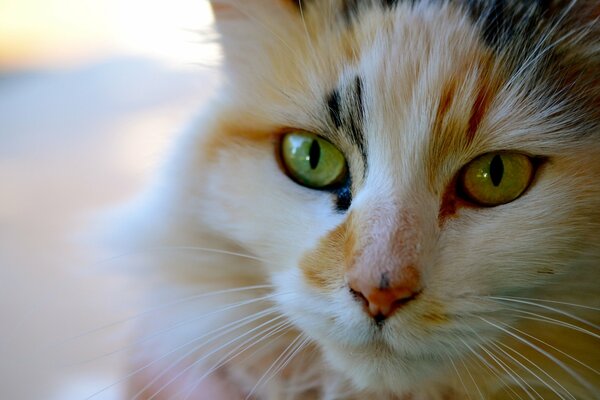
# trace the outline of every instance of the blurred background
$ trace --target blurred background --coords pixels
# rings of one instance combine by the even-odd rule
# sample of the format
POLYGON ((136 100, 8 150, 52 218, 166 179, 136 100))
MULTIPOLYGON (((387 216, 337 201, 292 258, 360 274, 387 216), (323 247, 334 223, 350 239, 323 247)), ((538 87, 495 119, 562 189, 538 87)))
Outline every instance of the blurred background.
POLYGON ((112 265, 116 254, 101 254, 87 245, 86 233, 90 223, 102 213, 134 197, 148 183, 174 137, 209 100, 219 81, 217 67, 220 55, 211 27, 212 15, 207 0, 0 0, 0 327, 0 399, 122 399, 122 381, 128 377, 123 348, 127 342, 127 318, 139 312, 135 295, 137 288, 121 280, 112 265))

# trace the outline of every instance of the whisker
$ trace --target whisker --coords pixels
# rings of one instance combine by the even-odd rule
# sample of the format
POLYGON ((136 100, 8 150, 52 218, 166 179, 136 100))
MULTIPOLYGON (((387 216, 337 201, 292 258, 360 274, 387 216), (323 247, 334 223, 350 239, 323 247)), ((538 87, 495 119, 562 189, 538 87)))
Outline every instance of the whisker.
MULTIPOLYGON (((289 330, 292 325, 289 321, 282 321, 271 327, 267 328, 265 331, 257 333, 236 346, 222 357, 210 368, 204 374, 200 376, 189 390, 184 400, 186 400, 195 390, 200 383, 207 377, 215 371, 247 351, 251 348, 272 337, 278 338, 285 334, 289 330)), ((270 343, 264 343, 263 345, 255 349, 248 357, 251 357, 270 343)))
MULTIPOLYGON (((286 382, 286 386, 284 390, 286 394, 286 399, 293 399, 295 394, 303 392, 318 387, 320 382, 322 381, 322 377, 316 373, 315 368, 304 368, 303 373, 298 373, 294 374, 289 382, 286 382)), ((317 365, 318 362, 316 358, 318 354, 317 348, 313 346, 305 353, 302 362, 306 366, 317 365)), ((348 394, 338 393, 337 398, 344 399, 351 396, 351 394, 356 393, 355 389, 350 388, 345 392, 348 394)), ((330 398, 324 394, 323 398, 330 398)))
MULTIPOLYGON (((185 367, 172 378, 164 384, 150 397, 146 400, 152 400, 161 392, 172 383, 192 368, 197 365, 204 360, 223 349, 255 331, 260 329, 267 325, 271 323, 285 317, 282 315, 278 315, 280 316, 275 317, 270 320, 265 322, 246 332, 208 352, 188 366, 185 367)), ((134 400, 141 394, 140 391, 138 394, 131 399, 134 400)), ((160 376, 163 376, 170 368, 161 373, 160 376)), ((259 332, 260 334, 264 332, 259 332)))
POLYGON ((267 300, 277 296, 279 294, 272 294, 258 298, 247 300, 220 308, 203 314, 190 319, 180 321, 167 328, 155 332, 133 342, 128 345, 113 351, 106 353, 94 358, 76 363, 70 366, 77 366, 96 361, 131 349, 139 345, 147 342, 166 333, 170 332, 178 328, 219 313, 252 304, 267 300))
POLYGON ((550 311, 566 316, 580 322, 596 329, 600 331, 600 326, 592 323, 571 313, 552 307, 525 300, 521 300, 502 297, 492 296, 487 296, 487 298, 494 300, 506 301, 538 307, 550 311))
MULTIPOLYGON (((500 352, 504 354, 508 357, 520 367, 528 372, 547 386, 554 392, 556 391, 543 380, 524 365, 513 357, 501 349, 497 346, 495 346, 500 352)), ((520 380, 528 387, 539 397, 543 399, 543 395, 542 397, 519 373, 520 380)), ((565 399, 561 395, 557 393, 557 394, 561 399, 565 399)), ((497 352, 495 354, 500 357, 497 352)), ((510 370, 515 372, 512 369, 510 370)))
POLYGON ((151 308, 129 317, 86 331, 65 339, 65 342, 71 341, 111 328, 115 326, 141 318, 146 315, 175 306, 204 298, 246 291, 266 289, 273 288, 273 285, 255 285, 243 287, 226 289, 203 293, 189 296, 151 308))
POLYGON ((543 349, 511 331, 508 328, 519 331, 517 329, 509 326, 500 322, 497 323, 497 324, 490 321, 483 317, 478 317, 483 321, 507 334, 521 342, 529 346, 537 351, 551 360, 562 369, 566 372, 572 377, 579 383, 592 393, 596 393, 596 391, 592 385, 584 379, 571 368, 563 362, 554 356, 543 349), (507 328, 503 327, 499 325, 505 325, 507 328))
POLYGON ((274 339, 279 338, 287 333, 293 326, 292 322, 286 321, 286 323, 282 322, 277 324, 277 329, 269 332, 269 333, 247 348, 231 356, 222 362, 221 366, 238 357, 252 347, 256 347, 255 350, 245 356, 242 360, 248 359, 254 356, 272 343, 268 342, 264 343, 258 347, 255 345, 259 344, 272 336, 276 335, 274 339))
MULTIPOLYGON (((490 370, 499 380, 502 385, 502 388, 513 398, 513 394, 521 400, 521 396, 519 396, 511 386, 507 383, 502 374, 496 367, 489 362, 467 343, 460 337, 455 335, 468 349, 471 353, 475 355, 478 361, 490 370)), ((495 357, 489 355, 487 351, 482 345, 478 345, 486 354, 501 367, 502 367, 498 362, 495 357)), ((509 375, 514 381, 515 379, 513 376, 509 374, 509 375)), ((515 382, 520 385, 518 381, 515 382)))
POLYGON ((277 368, 271 375, 263 384, 264 385, 265 385, 278 374, 284 369, 285 369, 301 350, 305 348, 310 339, 309 337, 305 337, 305 339, 300 343, 296 346, 296 347, 287 358, 280 367, 277 368))
POLYGON ((463 380, 461 375, 458 370, 453 360, 452 355, 450 352, 446 351, 446 354, 461 384, 465 392, 464 392, 468 399, 471 400, 471 397, 469 391, 466 386, 463 380))
POLYGON ((550 385, 545 381, 538 376, 532 371, 504 350, 499 347, 501 346, 519 356, 537 369, 545 375, 562 389, 572 400, 577 400, 569 391, 547 372, 542 368, 531 360, 530 360, 516 350, 505 344, 498 342, 498 344, 493 343, 491 344, 504 354, 509 357, 515 362, 525 369, 556 394, 559 398, 564 399, 564 397, 559 393, 550 385))
POLYGON ((548 323, 554 325, 563 327, 586 334, 596 339, 600 339, 600 335, 599 335, 579 326, 570 323, 527 311, 516 309, 512 309, 512 311, 521 314, 531 315, 533 317, 526 317, 519 315, 518 317, 522 319, 531 320, 548 323))
POLYGON ((303 5, 303 1, 299 0, 298 3, 299 8, 302 22, 307 42, 311 50, 313 58, 317 62, 318 58, 316 50, 313 45, 313 43, 308 30, 304 13, 303 5))
POLYGON ((591 306, 573 303, 568 302, 548 300, 544 299, 540 299, 524 297, 523 297, 502 296, 502 299, 507 299, 505 300, 512 299, 523 300, 548 303, 558 304, 563 305, 580 308, 592 310, 596 311, 600 311, 600 308, 591 306))
MULTIPOLYGON (((254 316, 249 320, 247 316, 241 320, 247 320, 242 323, 238 321, 224 325, 233 325, 221 332, 222 327, 215 332, 206 333, 190 341, 179 346, 168 353, 160 357, 162 359, 178 350, 202 339, 213 334, 212 338, 196 345, 172 362, 169 365, 166 369, 164 369, 141 389, 132 399, 133 400, 142 393, 146 391, 150 387, 158 380, 174 368, 181 362, 206 345, 215 341, 227 334, 235 331, 239 329, 243 326, 256 321, 265 316, 272 314, 277 310, 276 306, 263 311, 258 318, 254 316), (214 334, 219 332, 219 337, 214 334)), ((273 321, 272 319, 263 324, 267 324, 273 321)))
MULTIPOLYGON (((145 247, 135 249, 111 256, 86 264, 86 269, 94 268, 117 261, 123 258, 138 254, 145 252, 157 251, 192 250, 234 256, 258 261, 269 264, 275 264, 268 260, 251 255, 221 249, 192 246, 158 246, 156 247, 145 247)), ((49 293, 39 296, 18 321, 13 324, 13 329, 4 336, 10 339, 6 342, 9 344, 18 337, 18 332, 20 332, 28 321, 48 303, 54 301, 62 295, 63 291, 66 286, 60 285, 60 288, 56 288, 49 293)), ((78 338, 89 333, 83 333, 65 341, 78 338)), ((101 327, 100 330, 105 328, 101 327)))
POLYGON ((258 313, 245 317, 240 320, 231 323, 195 338, 171 350, 167 353, 141 367, 134 370, 128 373, 123 377, 88 396, 85 400, 88 400, 125 381, 148 368, 163 359, 183 348, 210 335, 213 335, 220 332, 221 330, 225 329, 224 334, 228 333, 246 324, 257 320, 271 313, 275 313, 277 309, 275 306, 258 313))
POLYGON ((513 329, 521 334, 526 336, 550 348, 575 362, 584 367, 595 374, 600 375, 600 371, 597 370, 586 364, 574 357, 558 348, 547 342, 532 335, 528 333, 513 327, 513 329))
MULTIPOLYGON (((459 359, 463 365, 475 387, 480 396, 481 400, 485 400, 485 397, 484 397, 482 392, 473 376, 462 357, 459 358, 459 359)), ((480 356, 469 346, 466 347, 470 350, 471 354, 472 353, 479 359, 480 356)), ((455 351, 457 351, 456 347, 452 344, 451 345, 455 351)), ((456 336, 458 339, 462 341, 461 337, 456 336)))
POLYGON ((292 46, 285 41, 282 37, 275 32, 268 26, 264 20, 258 18, 254 15, 243 8, 239 2, 232 1, 220 0, 219 2, 223 4, 227 4, 257 23, 257 25, 263 29, 265 29, 268 33, 281 42, 284 46, 288 48, 292 54, 295 52, 292 46))
POLYGON ((527 57, 505 85, 505 87, 511 87, 518 79, 522 79, 524 74, 527 69, 551 50, 574 33, 570 32, 562 37, 549 44, 547 42, 558 30, 560 28, 561 24, 577 1, 574 0, 563 10, 560 16, 547 31, 537 42, 534 48, 530 50, 527 57))
POLYGON ((134 252, 139 253, 149 251, 198 251, 217 254, 234 256, 247 259, 269 264, 274 264, 270 261, 261 257, 255 256, 251 254, 241 253, 233 251, 223 249, 206 247, 196 246, 157 246, 155 247, 151 247, 138 249, 134 252))
MULTIPOLYGON (((477 346, 482 349, 511 379, 515 383, 525 392, 530 399, 535 399, 533 395, 527 388, 531 389, 538 397, 543 399, 541 395, 533 388, 518 374, 504 361, 498 357, 490 350, 481 344, 477 346)), ((510 385, 505 386, 514 393, 518 395, 510 385)), ((497 377, 503 382, 501 383, 506 384, 500 375, 497 377)))
MULTIPOLYGON (((248 400, 263 382, 268 374, 272 371, 283 357, 287 355, 288 351, 294 347, 298 341, 302 338, 303 334, 299 334, 281 353, 272 363, 271 365, 263 374, 252 388, 245 398, 245 400, 248 400)), ((274 373, 276 374, 279 370, 274 373)))

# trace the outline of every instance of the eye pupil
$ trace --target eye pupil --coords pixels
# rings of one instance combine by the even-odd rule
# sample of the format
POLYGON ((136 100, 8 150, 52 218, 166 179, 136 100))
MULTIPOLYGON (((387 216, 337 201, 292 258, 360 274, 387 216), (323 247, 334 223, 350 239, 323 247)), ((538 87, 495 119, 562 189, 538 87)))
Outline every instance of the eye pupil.
POLYGON ((311 169, 315 170, 319 163, 321 150, 320 146, 317 140, 313 140, 310 147, 309 152, 309 161, 311 169))
POLYGON ((490 164, 490 174, 491 180, 494 186, 499 186, 502 180, 504 172, 504 164, 500 155, 495 155, 492 160, 490 164))

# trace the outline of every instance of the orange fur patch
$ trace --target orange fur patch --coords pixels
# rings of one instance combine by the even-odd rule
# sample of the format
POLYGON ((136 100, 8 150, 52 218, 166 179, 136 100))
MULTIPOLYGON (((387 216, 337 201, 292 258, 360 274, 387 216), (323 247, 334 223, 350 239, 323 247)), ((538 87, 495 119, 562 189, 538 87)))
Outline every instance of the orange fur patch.
POLYGON ((493 62, 492 57, 487 51, 482 50, 480 54, 472 54, 474 61, 469 60, 462 65, 458 66, 443 85, 440 91, 438 107, 434 116, 433 129, 436 136, 440 137, 442 143, 452 145, 452 149, 459 150, 471 144, 474 138, 494 95, 499 89, 501 80, 497 71, 497 65, 493 62))
POLYGON ((343 281, 347 255, 352 253, 355 240, 355 235, 352 231, 351 224, 351 218, 347 218, 346 221, 321 239, 315 250, 308 253, 302 258, 299 264, 301 270, 307 282, 314 287, 322 289, 338 286, 341 281, 343 281))

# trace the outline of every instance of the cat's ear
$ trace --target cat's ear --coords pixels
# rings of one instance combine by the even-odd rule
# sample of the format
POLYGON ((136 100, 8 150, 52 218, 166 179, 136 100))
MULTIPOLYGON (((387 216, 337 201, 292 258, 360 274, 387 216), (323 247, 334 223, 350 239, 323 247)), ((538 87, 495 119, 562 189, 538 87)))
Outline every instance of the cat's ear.
POLYGON ((293 44, 294 38, 301 30, 302 26, 301 13, 302 7, 299 0, 210 0, 214 14, 216 26, 224 53, 226 66, 230 69, 237 70, 244 67, 249 68, 257 62, 268 60, 273 54, 282 49, 289 49, 293 44))

